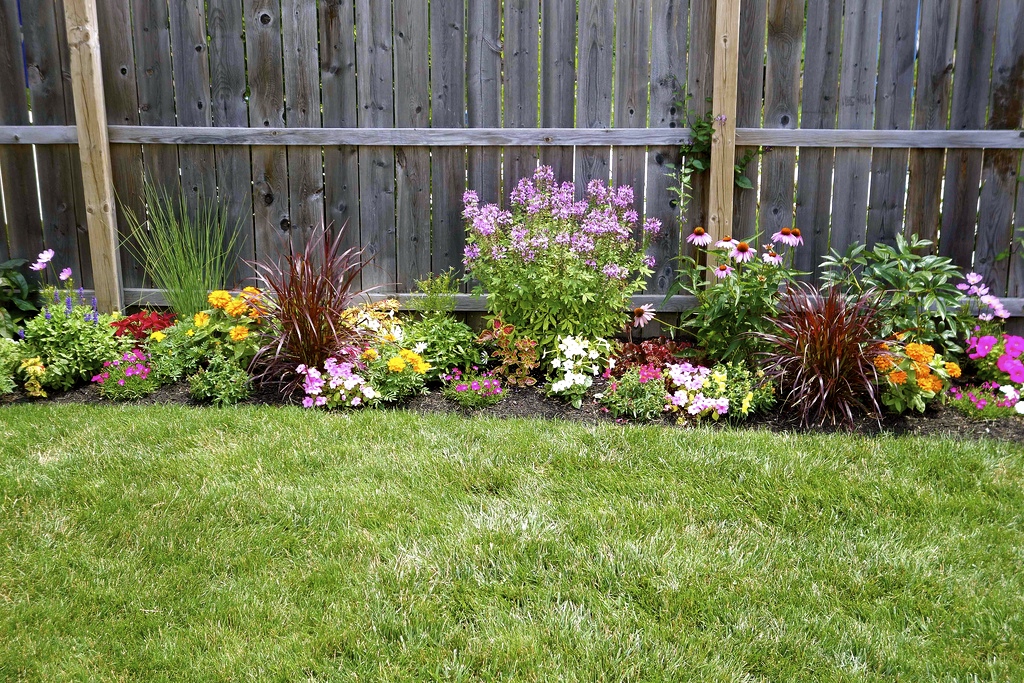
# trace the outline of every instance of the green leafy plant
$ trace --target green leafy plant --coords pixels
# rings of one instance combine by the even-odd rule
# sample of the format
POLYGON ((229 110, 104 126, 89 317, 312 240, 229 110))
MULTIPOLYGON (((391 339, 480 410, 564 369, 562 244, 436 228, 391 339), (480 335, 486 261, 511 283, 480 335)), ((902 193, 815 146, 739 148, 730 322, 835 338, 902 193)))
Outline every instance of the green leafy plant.
POLYGON ((22 357, 22 353, 21 344, 10 339, 4 338, 0 338, 0 395, 13 393, 16 385, 14 376, 22 357))
POLYGON ((506 396, 500 381, 493 371, 488 373, 471 372, 465 374, 458 368, 452 368, 451 371, 441 376, 445 383, 441 394, 446 398, 455 402, 463 408, 473 410, 482 408, 497 404, 506 396))
POLYGON ((456 296, 458 289, 458 280, 454 268, 449 269, 437 274, 432 274, 421 280, 416 281, 416 295, 409 298, 409 308, 418 312, 425 317, 432 317, 450 313, 455 310, 456 296))
POLYGON ((605 391, 595 396, 605 410, 616 418, 628 418, 644 421, 652 421, 661 417, 666 408, 666 393, 665 380, 660 370, 653 366, 641 366, 631 368, 620 377, 610 380, 605 391))
POLYGON ((201 369, 189 378, 190 396, 197 401, 208 402, 221 407, 237 403, 249 397, 252 391, 252 383, 250 375, 233 359, 227 357, 221 353, 216 353, 210 358, 207 366, 201 369))
POLYGON ((661 231, 660 221, 651 218, 639 225, 632 187, 608 188, 599 179, 589 182, 584 200, 576 201, 573 182, 556 183, 551 167, 540 166, 532 177, 521 179, 511 194, 511 211, 504 211, 494 204, 480 206, 476 193, 469 190, 464 196, 467 233, 464 263, 470 276, 480 281, 476 292, 488 291, 488 309, 518 329, 521 335, 537 341, 543 349, 553 349, 559 337, 582 336, 590 339, 611 337, 622 329, 631 295, 644 287, 654 261, 644 254, 651 240, 661 231))
MULTIPOLYGON (((707 247, 707 266, 687 255, 679 259, 684 265, 677 281, 669 290, 668 297, 683 291, 697 298, 697 305, 684 316, 680 325, 705 347, 708 358, 726 362, 751 361, 757 353, 767 350, 768 344, 759 334, 774 330, 770 319, 777 313, 784 286, 794 281, 799 272, 791 267, 773 244, 767 245, 761 254, 757 253, 756 241, 745 242, 726 237, 712 246, 710 237, 700 227, 687 239, 696 246, 707 247)), ((776 240, 791 237, 778 234, 776 240)), ((789 246, 798 246, 794 240, 789 246)))
POLYGON ((151 369, 148 364, 149 358, 142 350, 134 349, 123 354, 120 358, 104 362, 102 371, 92 378, 92 382, 98 386, 101 395, 105 398, 117 401, 132 400, 151 394, 158 386, 158 382, 151 376, 151 369))
POLYGON ((208 201, 199 201, 195 208, 189 207, 183 193, 173 199, 166 191, 146 182, 144 192, 147 208, 147 215, 137 215, 131 207, 122 205, 131 230, 124 244, 142 264, 146 273, 162 292, 179 317, 189 317, 205 309, 208 292, 224 288, 232 271, 234 250, 238 233, 238 224, 231 225, 226 209, 208 201))
POLYGON ((969 326, 974 324, 969 312, 962 304, 963 296, 957 285, 964 276, 960 269, 948 258, 926 253, 933 243, 913 235, 909 241, 901 235, 896 235, 896 245, 878 243, 869 249, 863 244, 853 245, 842 255, 833 250, 822 262, 822 278, 825 283, 856 295, 873 290, 881 293, 882 335, 886 338, 898 333, 905 333, 910 340, 938 346, 948 353, 963 354, 961 343, 969 326))
POLYGON ((428 374, 428 379, 437 379, 445 368, 457 367, 464 371, 475 365, 483 365, 486 361, 486 354, 480 345, 476 343, 477 336, 468 325, 448 315, 439 314, 408 322, 405 326, 405 345, 411 348, 419 349, 432 367, 428 374))
POLYGON ((375 400, 379 402, 393 402, 419 393, 423 393, 425 389, 426 373, 431 369, 431 365, 415 351, 403 348, 394 342, 368 348, 360 357, 366 364, 365 378, 377 395, 375 400))
POLYGON ((10 339, 16 336, 18 330, 22 328, 25 320, 38 312, 39 298, 39 293, 20 270, 28 263, 25 259, 13 259, 0 263, 0 338, 10 339))
POLYGON ((540 355, 537 346, 537 342, 531 338, 519 336, 514 325, 504 323, 500 317, 495 317, 478 338, 477 342, 491 347, 490 357, 498 362, 497 374, 504 377, 510 386, 534 386, 538 380, 531 375, 539 366, 540 355))
POLYGON ((929 345, 912 342, 905 345, 895 342, 888 342, 881 347, 883 352, 874 359, 874 364, 881 376, 881 402, 897 415, 911 409, 924 413, 928 404, 939 399, 950 386, 951 379, 961 375, 961 369, 956 363, 948 362, 929 345))

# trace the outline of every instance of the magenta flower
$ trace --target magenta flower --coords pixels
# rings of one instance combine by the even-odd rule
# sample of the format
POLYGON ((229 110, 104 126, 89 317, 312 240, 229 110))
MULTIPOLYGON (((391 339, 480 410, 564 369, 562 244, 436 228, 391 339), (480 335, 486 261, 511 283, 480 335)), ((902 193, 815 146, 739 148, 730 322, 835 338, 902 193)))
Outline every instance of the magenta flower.
POLYGON ((723 279, 727 277, 732 273, 734 269, 730 266, 726 264, 720 264, 714 271, 715 276, 720 279, 723 279))
POLYGON ((727 235, 726 237, 719 241, 715 243, 715 248, 726 249, 733 249, 738 242, 727 235))
POLYGON ((1018 358, 1024 351, 1024 338, 1014 335, 1007 335, 1005 339, 1005 353, 1012 358, 1018 358))
POLYGON ((705 247, 711 244, 712 240, 711 236, 707 233, 703 227, 696 227, 690 235, 686 239, 687 242, 696 246, 705 247))
POLYGON ((765 263, 773 265, 779 265, 783 262, 783 257, 774 251, 773 249, 769 248, 766 252, 762 254, 762 259, 765 263))
POLYGON ((30 270, 37 271, 43 271, 53 258, 55 254, 54 249, 46 249, 37 256, 37 261, 30 266, 30 270))
POLYGON ((969 354, 970 359, 974 359, 986 357, 991 350, 999 342, 996 338, 990 335, 987 335, 977 340, 975 344, 973 344, 975 351, 969 354))
POLYGON ((730 257, 739 263, 744 263, 751 260, 754 256, 754 252, 747 242, 738 242, 734 244, 730 257))

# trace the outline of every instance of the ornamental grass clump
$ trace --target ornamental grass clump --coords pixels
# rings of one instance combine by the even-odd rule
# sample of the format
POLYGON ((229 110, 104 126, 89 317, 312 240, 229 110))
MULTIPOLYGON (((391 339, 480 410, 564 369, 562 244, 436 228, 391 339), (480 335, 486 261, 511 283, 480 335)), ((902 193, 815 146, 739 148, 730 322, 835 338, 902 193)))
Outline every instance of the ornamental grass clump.
POLYGON ((782 302, 782 311, 770 320, 776 331, 758 335, 770 350, 761 354, 765 376, 779 384, 781 401, 799 416, 803 427, 842 426, 853 429, 856 413, 880 414, 877 392, 878 375, 873 361, 885 351, 878 336, 882 325, 878 296, 871 290, 855 298, 848 298, 836 287, 830 287, 823 293, 805 284, 792 284, 782 302))
POLYGON ((480 205, 476 192, 469 191, 464 194, 464 216, 468 224, 464 261, 468 276, 475 278, 488 293, 488 310, 519 330, 521 336, 535 340, 544 349, 553 349, 561 336, 580 336, 591 339, 610 337, 623 328, 630 296, 642 288, 655 262, 644 253, 650 242, 662 229, 657 218, 640 223, 631 186, 611 188, 598 180, 591 181, 582 200, 576 200, 573 182, 556 183, 551 167, 540 166, 532 177, 521 179, 511 194, 511 211, 502 210, 495 204, 480 205))

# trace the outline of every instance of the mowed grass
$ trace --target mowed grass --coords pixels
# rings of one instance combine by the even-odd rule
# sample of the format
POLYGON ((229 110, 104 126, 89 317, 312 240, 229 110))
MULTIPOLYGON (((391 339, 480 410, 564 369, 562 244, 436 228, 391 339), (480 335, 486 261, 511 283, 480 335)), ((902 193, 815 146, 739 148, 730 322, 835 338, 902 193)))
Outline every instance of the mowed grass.
POLYGON ((0 409, 0 680, 747 681, 1024 680, 1024 454, 1012 444, 952 440, 810 436, 419 416, 402 412, 313 413, 290 409, 199 410, 181 407, 109 407, 26 405, 0 409))

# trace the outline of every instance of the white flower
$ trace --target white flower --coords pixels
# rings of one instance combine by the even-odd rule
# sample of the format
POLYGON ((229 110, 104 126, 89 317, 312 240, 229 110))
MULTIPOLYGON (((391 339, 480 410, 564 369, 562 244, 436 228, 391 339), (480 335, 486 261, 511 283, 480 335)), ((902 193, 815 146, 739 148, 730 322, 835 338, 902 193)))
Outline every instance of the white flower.
POLYGON ((571 360, 568 360, 564 361, 563 366, 565 370, 570 371, 574 368, 574 362, 571 360))
POLYGON ((592 360, 596 359, 599 357, 599 353, 595 350, 591 349, 588 354, 588 358, 592 360))
POLYGON ((427 350, 427 342, 421 342, 414 345, 412 349, 414 353, 421 355, 427 350))
POLYGON ((552 366, 555 368, 559 368, 560 367, 562 362, 561 359, 556 357, 552 362, 552 366))
POLYGON ((1023 415, 1024 415, 1024 401, 1021 401, 1016 404, 1014 408, 1017 413, 1023 415))

